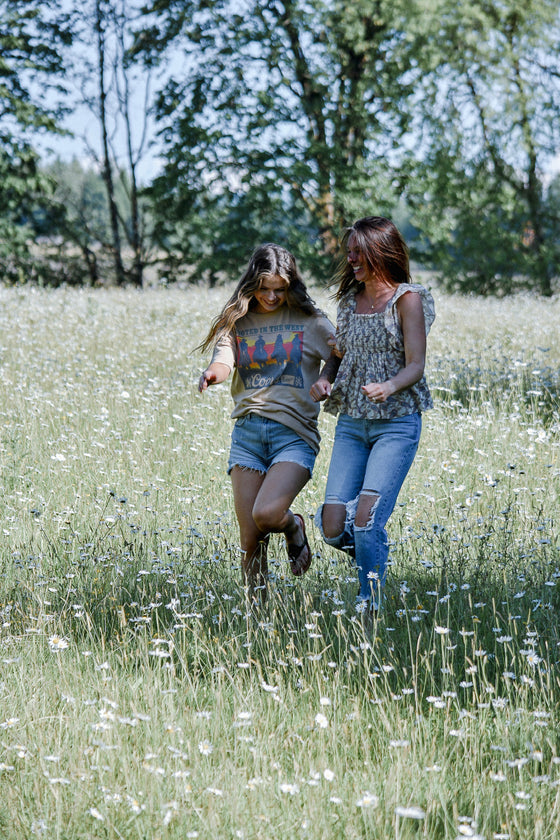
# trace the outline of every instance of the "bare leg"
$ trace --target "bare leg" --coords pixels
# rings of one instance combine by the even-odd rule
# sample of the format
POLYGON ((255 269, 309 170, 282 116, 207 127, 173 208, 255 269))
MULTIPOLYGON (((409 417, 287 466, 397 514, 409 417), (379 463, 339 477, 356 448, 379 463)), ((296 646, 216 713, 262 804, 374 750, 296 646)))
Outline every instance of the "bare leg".
POLYGON ((298 464, 291 462, 280 462, 272 466, 266 475, 255 500, 252 513, 254 520, 261 531, 266 533, 275 532, 285 533, 288 542, 296 542, 301 530, 289 507, 310 478, 307 469, 298 464))
POLYGON ((322 507, 322 524, 324 536, 330 539, 334 538, 342 534, 344 530, 346 517, 346 507, 343 503, 338 504, 334 503, 325 503, 322 507))
POLYGON ((251 587, 265 582, 267 571, 266 557, 259 546, 269 533, 284 533, 289 544, 302 545, 304 538, 301 526, 290 509, 290 505, 309 479, 309 471, 300 465, 292 462, 281 462, 272 466, 266 475, 235 466, 231 474, 236 514, 239 521, 244 579, 251 587))
POLYGON ((256 498, 265 479, 265 475, 257 471, 234 466, 231 473, 235 510, 239 526, 242 557, 242 571, 244 583, 248 586, 251 593, 258 586, 266 586, 266 578, 268 570, 267 559, 267 531, 261 531, 254 521, 252 513, 256 498))

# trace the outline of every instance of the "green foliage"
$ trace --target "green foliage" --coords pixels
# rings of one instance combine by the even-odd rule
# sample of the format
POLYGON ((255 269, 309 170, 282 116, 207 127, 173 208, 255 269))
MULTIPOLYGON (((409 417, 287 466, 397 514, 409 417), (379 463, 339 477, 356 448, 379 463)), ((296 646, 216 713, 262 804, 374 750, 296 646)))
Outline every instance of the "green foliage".
POLYGON ((445 289, 499 296, 527 288, 549 297, 558 287, 560 208, 558 185, 549 178, 560 145, 560 14, 556 0, 529 0, 521 9, 517 0, 460 4, 447 0, 276 1, 156 0, 140 13, 139 2, 98 3, 99 21, 96 29, 92 6, 72 9, 75 42, 88 45, 97 32, 97 54, 78 49, 72 71, 88 104, 103 107, 105 189, 112 197, 108 207, 97 176, 54 166, 45 179, 33 151, 33 132, 55 131, 59 99, 69 81, 70 20, 54 0, 6 0, 0 4, 0 250, 0 276, 7 281, 94 282, 109 275, 141 285, 143 272, 153 258, 152 228, 165 278, 207 279, 211 284, 237 276, 249 253, 261 241, 275 240, 295 251, 305 272, 322 281, 330 275, 340 229, 362 214, 386 214, 403 222, 416 259, 437 272, 445 289), (149 113, 158 115, 165 166, 144 195, 137 179, 150 131, 149 113), (37 236, 48 237, 48 259, 40 263, 37 236), (115 135, 126 138, 121 159, 111 145, 115 135), (157 73, 165 83, 154 99, 150 88, 157 73))
POLYGON ((560 250, 557 210, 546 197, 546 171, 560 144, 560 67, 556 46, 560 30, 558 4, 549 0, 533 0, 522 8, 513 0, 496 6, 482 2, 461 6, 442 0, 428 3, 416 26, 419 61, 426 72, 414 103, 424 127, 424 155, 411 166, 416 175, 408 184, 408 201, 415 210, 414 219, 426 237, 425 257, 440 273, 448 288, 484 294, 506 294, 518 288, 532 288, 547 296, 553 293, 560 250))
POLYGON ((46 93, 59 86, 63 63, 61 47, 69 44, 71 39, 65 17, 58 8, 58 4, 50 1, 40 3, 33 0, 11 0, 0 5, 0 161, 0 280, 10 283, 43 278, 43 267, 32 253, 31 242, 34 232, 33 220, 36 208, 48 200, 51 184, 38 167, 38 157, 29 140, 29 131, 53 131, 56 127, 56 107, 49 108, 44 104, 46 93))
POLYGON ((175 3, 158 3, 154 8, 164 35, 153 41, 153 30, 146 30, 137 40, 152 61, 154 52, 172 40, 183 47, 190 56, 188 76, 171 81, 161 93, 157 109, 163 122, 167 164, 156 186, 156 198, 173 197, 166 207, 159 241, 166 243, 166 227, 174 227, 178 256, 192 263, 196 273, 215 250, 214 239, 227 254, 233 248, 244 255, 273 230, 303 251, 309 266, 319 275, 325 274, 341 227, 362 213, 387 211, 395 202, 395 178, 387 157, 406 119, 404 110, 391 109, 391 102, 404 100, 412 88, 405 79, 404 40, 400 35, 403 12, 399 4, 379 3, 373 18, 369 3, 302 4, 250 4, 244 16, 224 3, 191 4, 177 23, 175 3), (186 231, 197 228, 198 256, 186 231), (204 239, 200 239, 202 225, 196 219, 202 215, 207 224, 204 239))
POLYGON ((38 202, 45 200, 49 187, 48 181, 40 171, 36 154, 28 145, 17 142, 14 138, 5 135, 0 138, 0 225, 0 279, 8 283, 25 282, 36 268, 34 261, 30 254, 29 243, 33 235, 33 215, 38 202))

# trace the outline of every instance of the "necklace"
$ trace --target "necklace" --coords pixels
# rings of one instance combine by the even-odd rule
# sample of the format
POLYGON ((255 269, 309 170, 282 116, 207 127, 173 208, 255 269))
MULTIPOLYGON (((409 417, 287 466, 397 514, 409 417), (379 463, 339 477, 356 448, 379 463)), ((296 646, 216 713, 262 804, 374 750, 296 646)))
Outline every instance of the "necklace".
POLYGON ((392 289, 382 291, 372 302, 365 288, 363 291, 363 296, 367 306, 371 312, 382 312, 387 302, 393 293, 392 289))
POLYGON ((379 302, 376 298, 374 301, 371 301, 368 295, 364 292, 364 297, 365 295, 367 305, 368 305, 371 312, 375 312, 376 308, 379 304, 379 302))

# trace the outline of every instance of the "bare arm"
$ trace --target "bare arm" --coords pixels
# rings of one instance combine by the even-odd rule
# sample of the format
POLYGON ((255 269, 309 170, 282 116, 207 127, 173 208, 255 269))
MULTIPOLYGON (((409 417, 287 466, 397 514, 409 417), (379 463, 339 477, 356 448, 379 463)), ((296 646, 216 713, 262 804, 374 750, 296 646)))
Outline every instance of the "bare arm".
POLYGON ((199 379, 198 388, 199 392, 202 392, 207 389, 210 385, 223 383, 228 378, 231 371, 229 366, 223 363, 217 362, 213 362, 204 370, 199 379))
POLYGON ((331 394, 331 385, 334 381, 340 365, 341 358, 337 351, 333 350, 324 365, 320 373, 319 378, 311 387, 310 392, 312 398, 316 403, 325 399, 331 394))
POLYGON ((381 383, 369 383, 361 387, 368 398, 376 402, 383 402, 393 394, 406 389, 420 380, 423 376, 425 365, 426 343, 425 323, 421 299, 417 293, 407 293, 401 297, 397 303, 401 320, 404 341, 405 365, 393 378, 381 383))

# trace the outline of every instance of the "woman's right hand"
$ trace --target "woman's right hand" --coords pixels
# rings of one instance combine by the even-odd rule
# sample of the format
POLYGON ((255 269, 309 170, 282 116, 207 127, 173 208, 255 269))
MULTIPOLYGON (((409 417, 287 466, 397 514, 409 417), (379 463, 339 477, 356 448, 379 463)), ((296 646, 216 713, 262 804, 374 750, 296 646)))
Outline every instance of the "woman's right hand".
POLYGON ((201 375, 199 379, 198 388, 199 392, 201 393, 208 388, 208 386, 215 383, 217 378, 216 373, 210 369, 206 369, 201 375))
POLYGON ((205 390, 211 385, 223 383, 230 374, 230 369, 228 365, 220 362, 212 362, 202 373, 199 379, 198 386, 199 393, 205 390))
POLYGON ((310 387, 310 395, 315 402, 319 402, 324 400, 330 396, 332 387, 330 382, 326 379, 320 378, 310 387))

